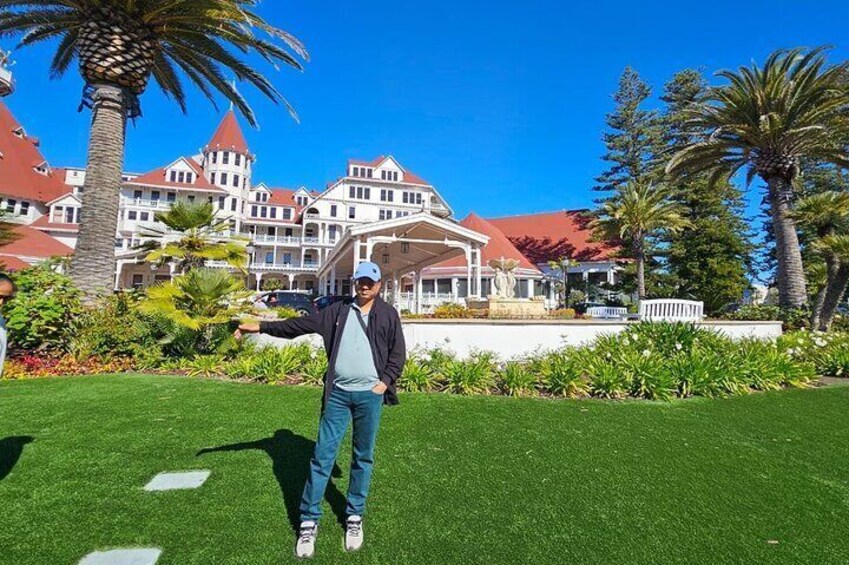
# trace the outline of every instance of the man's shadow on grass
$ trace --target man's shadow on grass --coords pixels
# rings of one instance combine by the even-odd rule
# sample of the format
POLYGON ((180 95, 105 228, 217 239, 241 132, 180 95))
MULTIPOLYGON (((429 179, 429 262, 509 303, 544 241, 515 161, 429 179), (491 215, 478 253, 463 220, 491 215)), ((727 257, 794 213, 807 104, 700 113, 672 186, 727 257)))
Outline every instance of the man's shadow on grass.
MULTIPOLYGON (((273 436, 254 441, 201 449, 197 454, 198 456, 208 453, 253 450, 264 451, 272 461, 274 474, 283 496, 289 520, 294 530, 298 530, 300 523, 300 503, 304 487, 309 474, 309 465, 315 446, 315 442, 286 429, 276 430, 273 436)), ((346 499, 333 482, 333 477, 342 477, 341 469, 335 464, 324 496, 341 525, 345 523, 346 499)))
POLYGON ((19 460, 25 445, 36 440, 31 436, 12 436, 0 439, 0 482, 8 476, 19 460))

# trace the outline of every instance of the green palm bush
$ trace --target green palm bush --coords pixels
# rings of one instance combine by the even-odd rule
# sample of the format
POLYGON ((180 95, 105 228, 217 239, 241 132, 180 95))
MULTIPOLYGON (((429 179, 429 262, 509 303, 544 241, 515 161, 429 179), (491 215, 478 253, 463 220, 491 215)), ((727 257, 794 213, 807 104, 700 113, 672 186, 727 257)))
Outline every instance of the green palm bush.
POLYGON ((148 251, 145 260, 154 264, 175 263, 180 272, 202 267, 209 261, 217 261, 226 263, 231 267, 245 272, 248 259, 246 248, 249 239, 222 235, 229 227, 229 218, 221 218, 217 217, 212 204, 208 202, 197 203, 183 202, 175 202, 168 211, 155 213, 155 220, 164 224, 162 228, 147 228, 142 231, 141 236, 148 239, 138 247, 148 251), (179 233, 175 240, 173 233, 179 233))
POLYGON ((198 377, 213 377, 225 374, 225 366, 223 357, 219 355, 199 355, 188 361, 184 366, 184 368, 189 376, 198 377))
POLYGON ((621 399, 628 395, 630 388, 630 383, 625 373, 616 365, 595 350, 586 349, 580 353, 579 364, 583 374, 589 383, 589 393, 593 396, 606 399, 621 399))
POLYGON ((434 373, 433 369, 429 364, 425 363, 414 353, 406 361, 402 375, 397 384, 401 390, 409 392, 427 392, 437 390, 440 384, 438 376, 434 373))
POLYGON ((301 361, 301 365, 299 369, 299 374, 301 378, 301 384, 308 386, 320 386, 324 383, 324 379, 328 368, 328 360, 324 349, 312 347, 308 344, 304 343, 297 346, 300 347, 301 361))
POLYGON ((678 388, 678 383, 669 369, 662 356, 647 349, 640 351, 628 349, 621 352, 616 359, 616 365, 623 374, 630 382, 630 396, 652 400, 668 400, 676 395, 678 388))
POLYGON ((254 11, 259 0, 4 0, 0 5, 0 37, 21 35, 20 46, 28 46, 47 41, 56 41, 55 53, 49 67, 54 78, 63 75, 75 60, 85 83, 84 104, 92 108, 83 220, 80 225, 79 242, 71 264, 71 273, 77 286, 87 292, 102 292, 112 288, 115 265, 113 244, 123 166, 127 118, 140 115, 138 97, 145 92, 151 76, 166 95, 186 111, 186 79, 214 104, 216 92, 224 95, 253 125, 257 125, 254 114, 229 77, 248 83, 273 102, 284 104, 294 116, 291 106, 266 77, 239 57, 251 53, 272 64, 302 69, 300 61, 309 58, 302 44, 292 35, 268 23, 254 11))
POLYGON ((445 391, 457 394, 467 395, 476 394, 489 394, 495 386, 495 372, 493 363, 486 355, 464 360, 455 360, 447 363, 443 368, 443 372, 445 391))

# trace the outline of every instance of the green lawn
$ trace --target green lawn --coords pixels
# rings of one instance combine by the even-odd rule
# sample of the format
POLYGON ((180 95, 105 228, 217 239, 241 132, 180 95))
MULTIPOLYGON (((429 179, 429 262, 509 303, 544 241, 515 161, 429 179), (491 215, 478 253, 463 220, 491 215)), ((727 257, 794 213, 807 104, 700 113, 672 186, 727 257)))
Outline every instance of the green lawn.
MULTIPOLYGON (((350 557, 342 551, 342 532, 330 507, 322 523, 316 561, 322 563, 816 563, 849 563, 849 386, 824 389, 787 391, 721 400, 691 400, 666 403, 539 400, 438 395, 403 395, 402 406, 385 411, 366 529, 367 547, 350 557)), ((147 376, 103 377, 2 383, 0 393, 0 564, 73 564, 91 550, 125 546, 157 546, 164 549, 160 564, 268 564, 294 561, 292 525, 316 428, 319 404, 319 390, 147 376), (160 470, 212 469, 211 479, 198 491, 146 494, 140 488, 160 470), (236 446, 198 455, 204 448, 236 446), (29 444, 13 438, 31 436, 29 444)), ((331 506, 343 505, 349 457, 347 448, 338 462, 343 472, 328 493, 331 506)))

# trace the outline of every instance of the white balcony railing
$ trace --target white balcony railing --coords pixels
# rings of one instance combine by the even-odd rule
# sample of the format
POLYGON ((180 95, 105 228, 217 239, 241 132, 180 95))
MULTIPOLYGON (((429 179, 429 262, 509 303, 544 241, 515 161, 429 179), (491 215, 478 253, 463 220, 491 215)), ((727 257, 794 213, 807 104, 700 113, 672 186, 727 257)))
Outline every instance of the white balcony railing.
POLYGON ((257 235, 242 234, 253 239, 255 243, 270 243, 288 245, 298 245, 300 242, 300 238, 292 236, 257 235))
MULTIPOLYGON (((450 293, 423 293, 421 299, 422 313, 431 313, 435 307, 446 303, 455 303, 454 295, 450 293)), ((402 292, 400 295, 400 308, 411 311, 415 311, 415 293, 409 292, 402 292)), ((463 299, 458 298, 457 302, 463 303, 463 299)))
POLYGON ((317 237, 306 237, 306 236, 302 238, 303 243, 312 244, 319 244, 321 240, 317 237))
POLYGON ((161 199, 149 199, 127 198, 122 198, 120 203, 124 206, 128 206, 152 209, 163 210, 169 209, 174 202, 161 199))

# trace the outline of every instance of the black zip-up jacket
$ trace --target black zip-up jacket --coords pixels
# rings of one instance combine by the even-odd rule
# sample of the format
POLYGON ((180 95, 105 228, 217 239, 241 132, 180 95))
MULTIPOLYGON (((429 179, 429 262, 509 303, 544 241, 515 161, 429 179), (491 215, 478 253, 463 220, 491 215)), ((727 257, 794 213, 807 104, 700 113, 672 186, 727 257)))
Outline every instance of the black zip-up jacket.
MULTIPOLYGON (((395 309, 377 296, 369 313, 367 328, 367 335, 376 369, 380 379, 387 387, 384 396, 384 405, 398 405, 398 401, 395 382, 402 372, 406 359, 406 347, 399 315, 395 309)), ((276 337, 290 339, 303 335, 315 333, 321 335, 328 358, 328 369, 324 379, 324 393, 322 407, 326 402, 335 382, 335 366, 340 341, 354 298, 349 298, 333 304, 316 314, 310 316, 278 321, 260 322, 260 332, 276 337)))

